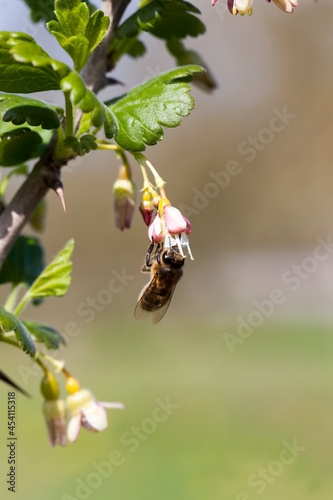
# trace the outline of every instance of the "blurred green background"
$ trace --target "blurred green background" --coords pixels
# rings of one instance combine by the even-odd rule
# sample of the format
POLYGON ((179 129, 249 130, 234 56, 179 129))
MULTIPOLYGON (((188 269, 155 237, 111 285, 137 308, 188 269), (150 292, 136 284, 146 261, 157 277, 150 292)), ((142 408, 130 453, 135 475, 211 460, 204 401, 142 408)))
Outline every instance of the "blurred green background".
MULTIPOLYGON (((83 429, 76 444, 60 449, 49 448, 39 392, 40 371, 22 354, 2 345, 0 366, 33 395, 32 401, 17 395, 18 454, 16 499, 119 499, 134 500, 165 499, 285 500, 329 499, 332 495, 333 374, 332 355, 333 258, 328 252, 322 261, 312 261, 319 237, 327 241, 332 233, 333 191, 332 93, 333 7, 329 0, 303 2, 293 15, 284 14, 273 5, 255 1, 253 17, 230 16, 222 0, 213 9, 208 0, 196 3, 208 28, 207 35, 186 44, 202 53, 220 85, 212 96, 194 89, 196 108, 179 130, 165 130, 165 139, 146 154, 167 183, 167 193, 173 205, 190 207, 193 230, 190 241, 195 260, 187 265, 166 318, 157 326, 133 321, 136 298, 147 278, 139 273, 148 242, 146 230, 137 212, 131 230, 120 234, 113 225, 112 188, 118 165, 114 155, 99 152, 69 166, 63 173, 68 210, 65 216, 53 192, 48 195, 48 226, 42 237, 48 261, 73 236, 76 243, 72 285, 65 299, 48 301, 40 308, 26 310, 25 317, 49 323, 66 335, 69 344, 56 355, 65 360, 70 371, 102 401, 123 401, 127 410, 109 412, 109 430, 94 436, 83 429), (97 300, 115 272, 128 275, 124 288, 88 322, 83 314, 89 297, 97 300), (239 163, 241 172, 211 197, 212 172, 221 176, 230 161, 239 163), (264 304, 278 288, 286 299, 260 320, 257 304, 264 304), (164 422, 154 424, 151 420, 159 401, 168 400, 176 407, 164 422), (293 117, 280 133, 269 134, 271 119, 285 108, 293 117), (296 274, 295 264, 301 268, 298 288, 294 290, 284 277, 296 274), (245 150, 254 138, 260 138, 253 160, 245 150), (118 449, 122 463, 110 469, 110 454, 118 449), (239 334, 239 325, 259 317, 258 326, 243 326, 243 339, 239 334), (69 336, 72 322, 77 325, 78 336, 69 336), (141 438, 130 436, 139 425, 141 438), (296 443, 295 457, 287 449, 296 443), (229 347, 236 334, 239 343, 229 347)), ((173 60, 163 52, 163 44, 155 40, 148 55, 141 61, 124 60, 113 74, 129 88, 175 65, 173 60)), ((0 29, 28 31, 55 57, 63 57, 42 25, 32 25, 22 1, 1 2, 0 29)), ((0 385, 0 498, 11 498, 6 490, 6 386, 0 385)), ((114 87, 103 92, 109 98, 124 91, 114 87)), ((141 185, 139 173, 133 164, 137 185, 141 185)), ((42 97, 59 100, 56 92, 42 97)))

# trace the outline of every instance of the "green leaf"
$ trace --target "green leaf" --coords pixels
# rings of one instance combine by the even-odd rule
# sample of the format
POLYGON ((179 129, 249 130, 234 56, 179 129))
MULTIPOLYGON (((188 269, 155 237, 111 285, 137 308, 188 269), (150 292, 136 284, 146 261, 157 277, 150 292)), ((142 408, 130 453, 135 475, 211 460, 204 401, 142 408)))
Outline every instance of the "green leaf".
POLYGON ((50 90, 58 90, 59 88, 60 79, 67 75, 72 69, 64 63, 56 60, 50 57, 33 39, 27 40, 23 40, 19 37, 13 37, 14 33, 9 33, 11 36, 7 42, 7 45, 11 46, 10 52, 14 58, 16 62, 25 63, 34 68, 44 69, 53 77, 56 87, 50 90))
POLYGON ((43 0, 43 2, 40 0, 24 0, 27 5, 30 9, 30 16, 33 22, 38 22, 42 20, 46 22, 52 20, 50 19, 55 19, 54 8, 54 0, 43 0))
MULTIPOLYGON (((30 129, 40 135, 41 139, 42 137, 43 144, 41 147, 44 149, 49 143, 54 132, 50 129, 43 129, 39 126, 37 127, 25 127, 26 129, 30 129)), ((5 122, 0 120, 0 135, 1 137, 4 133, 13 131, 17 130, 21 128, 14 125, 10 122, 5 122)))
POLYGON ((0 119, 7 122, 11 122, 15 125, 21 125, 26 122, 32 126, 40 126, 45 129, 57 129, 60 125, 59 115, 63 115, 63 109, 55 107, 44 102, 29 98, 10 94, 6 94, 0 93, 0 119))
POLYGON ((133 14, 124 21, 117 29, 114 36, 118 39, 129 38, 133 38, 138 36, 141 31, 151 31, 156 24, 162 19, 163 12, 165 8, 164 2, 161 0, 153 0, 143 7, 139 9, 133 14))
POLYGON ((181 117, 188 116, 194 105, 194 99, 189 93, 191 88, 183 79, 197 73, 201 73, 203 69, 197 66, 183 66, 153 78, 147 82, 135 88, 119 100, 107 103, 117 120, 119 131, 115 138, 116 142, 126 149, 134 151, 145 151, 145 145, 154 145, 163 138, 163 131, 162 126, 175 127, 181 125, 181 117))
POLYGON ((189 2, 180 0, 163 0, 164 8, 160 21, 154 25, 150 31, 153 35, 159 38, 166 39, 175 37, 178 38, 184 38, 188 36, 195 37, 205 32, 205 26, 202 22, 195 14, 201 14, 199 10, 189 2))
POLYGON ((32 38, 25 34, 14 32, 0 32, 0 91, 15 93, 27 93, 50 90, 55 90, 59 89, 59 82, 60 78, 59 74, 52 66, 52 60, 35 42, 32 38), (43 64, 33 64, 36 59, 43 60, 43 64))
POLYGON ((74 248, 74 241, 70 240, 65 247, 45 269, 38 277, 26 293, 22 300, 25 304, 28 300, 42 297, 53 296, 60 297, 65 294, 70 284, 71 280, 70 274, 72 269, 72 264, 69 260, 74 248))
POLYGON ((7 310, 0 306, 0 329, 4 332, 9 332, 13 331, 16 339, 19 343, 23 350, 27 353, 32 357, 34 357, 36 350, 31 334, 21 321, 15 316, 7 311, 7 310))
POLYGON ((23 127, 21 128, 17 128, 5 133, 0 136, 0 166, 14 166, 36 157, 40 156, 45 148, 43 144, 42 136, 28 128, 23 127))
POLYGON ((57 0, 55 3, 55 11, 58 21, 50 21, 47 26, 49 30, 55 37, 64 50, 69 54, 73 61, 75 70, 80 71, 85 65, 93 49, 101 42, 107 31, 109 24, 109 17, 104 15, 102 11, 98 10, 90 17, 89 9, 87 5, 79 0, 57 0))
POLYGON ((158 38, 167 39, 174 37, 183 38, 190 36, 195 37, 205 32, 205 26, 196 15, 201 13, 198 9, 188 2, 181 0, 153 0, 140 8, 120 25, 114 36, 118 39, 137 37, 141 31, 148 31, 158 38))
MULTIPOLYGON (((38 22, 42 20, 46 22, 56 18, 54 11, 54 0, 24 0, 26 4, 31 8, 30 16, 33 22, 38 22)), ((94 5, 87 1, 84 3, 87 3, 91 14, 96 8, 94 5)))
POLYGON ((89 130, 91 125, 97 128, 104 126, 104 131, 107 138, 113 138, 118 132, 117 123, 113 114, 107 106, 99 100, 97 96, 87 88, 79 74, 72 70, 61 82, 61 87, 64 92, 69 92, 72 103, 79 108, 85 113, 90 113, 90 124, 85 123, 85 131, 89 130))
POLYGON ((88 153, 92 150, 97 150, 96 137, 91 134, 84 134, 78 139, 75 137, 68 137, 64 140, 64 144, 67 148, 71 148, 77 155, 82 156, 88 153))
POLYGON ((37 323, 25 321, 21 321, 36 340, 38 342, 44 343, 48 349, 58 349, 61 343, 66 346, 65 340, 58 331, 48 326, 37 323))
POLYGON ((179 39, 174 38, 167 41, 167 47, 169 51, 175 58, 178 65, 183 65, 194 64, 203 67, 206 71, 200 74, 194 75, 193 79, 193 83, 197 84, 203 90, 210 92, 217 88, 217 84, 215 80, 213 75, 200 55, 195 51, 186 49, 179 39))
POLYGON ((0 273, 0 284, 11 283, 15 286, 23 283, 27 287, 31 286, 32 284, 42 271, 44 267, 43 254, 43 250, 37 238, 22 236, 19 236, 5 260, 0 273))

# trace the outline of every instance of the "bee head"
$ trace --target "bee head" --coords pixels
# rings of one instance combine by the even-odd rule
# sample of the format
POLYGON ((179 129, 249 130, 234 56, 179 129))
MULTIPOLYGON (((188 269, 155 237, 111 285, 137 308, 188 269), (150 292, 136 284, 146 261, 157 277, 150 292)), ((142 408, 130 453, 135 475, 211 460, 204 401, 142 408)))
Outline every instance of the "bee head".
POLYGON ((178 252, 171 248, 171 249, 164 250, 163 254, 157 256, 157 259, 158 263, 161 263, 161 259, 164 264, 177 268, 181 268, 184 264, 185 258, 181 256, 178 252))

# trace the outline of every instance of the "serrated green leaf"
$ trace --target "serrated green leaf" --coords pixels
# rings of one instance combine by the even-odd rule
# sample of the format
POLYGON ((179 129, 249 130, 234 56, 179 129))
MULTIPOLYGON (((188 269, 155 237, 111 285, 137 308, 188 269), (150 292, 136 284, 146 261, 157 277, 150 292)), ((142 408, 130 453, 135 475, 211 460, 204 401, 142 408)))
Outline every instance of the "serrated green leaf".
POLYGON ((57 86, 50 90, 58 90, 59 88, 60 79, 67 75, 72 70, 64 63, 51 58, 34 40, 25 40, 15 37, 8 40, 7 45, 11 46, 10 52, 17 63, 25 63, 34 68, 44 68, 52 77, 57 86))
POLYGON ((139 40, 133 39, 135 40, 131 40, 131 42, 127 47, 126 53, 133 58, 135 58, 142 57, 145 53, 146 52, 146 48, 144 44, 139 40))
MULTIPOLYGON (((49 129, 43 129, 39 126, 37 127, 29 127, 32 131, 36 132, 42 139, 43 143, 42 148, 43 146, 43 149, 48 145, 54 132, 53 130, 49 129)), ((21 128, 14 125, 10 122, 5 122, 0 120, 0 135, 1 137, 4 133, 14 131, 21 128)), ((28 127, 24 128, 28 129, 28 127)))
POLYGON ((11 313, 1 306, 0 307, 0 327, 1 331, 7 333, 15 330, 17 321, 17 318, 11 313))
POLYGON ((55 37, 64 50, 69 54, 73 61, 75 70, 79 72, 85 65, 93 49, 98 45, 105 35, 109 25, 109 17, 104 15, 102 11, 97 11, 90 17, 88 6, 79 0, 57 0, 55 3, 55 11, 58 21, 50 21, 47 26, 49 30, 55 37))
POLYGON ((141 31, 151 31, 154 26, 162 19, 163 11, 165 7, 163 1, 159 0, 153 0, 143 7, 139 9, 133 14, 124 21, 117 29, 115 33, 115 38, 119 39, 128 38, 133 38, 138 36, 141 31))
POLYGON ((195 37, 205 32, 205 26, 202 22, 196 15, 201 13, 194 5, 186 1, 180 0, 161 0, 164 5, 163 13, 159 22, 154 25, 150 31, 152 35, 166 40, 174 37, 179 38, 184 38, 188 36, 195 37))
POLYGON ((52 60, 35 42, 30 36, 21 33, 13 32, 0 32, 0 91, 19 93, 29 93, 33 92, 59 89, 59 83, 60 77, 58 73, 52 66, 52 60), (43 60, 44 64, 34 65, 34 59, 43 60))
POLYGON ((63 110, 54 106, 48 104, 44 102, 29 98, 10 94, 6 94, 0 93, 0 119, 7 122, 11 122, 15 125, 21 125, 26 122, 32 126, 40 126, 45 129, 57 129, 60 125, 59 115, 63 114, 63 110))
POLYGON ((55 0, 55 12, 57 17, 64 36, 68 37, 77 35, 81 34, 85 34, 86 27, 89 19, 89 10, 86 4, 81 2, 81 0, 55 0))
POLYGON ((15 338, 19 343, 23 350, 27 353, 32 357, 34 357, 36 350, 32 337, 29 331, 17 317, 7 311, 7 310, 0 306, 0 329, 4 332, 9 332, 13 331, 15 338))
POLYGON ((27 287, 31 286, 32 284, 42 271, 44 267, 43 254, 43 250, 38 239, 21 235, 19 236, 5 260, 0 272, 0 284, 11 283, 15 286, 23 283, 27 287))
POLYGON ((34 342, 30 333, 23 323, 17 319, 16 326, 14 333, 16 340, 18 341, 22 348, 24 352, 28 353, 31 357, 34 357, 36 353, 36 350, 34 342))
POLYGON ((64 144, 67 148, 71 148, 77 155, 82 156, 88 153, 92 150, 97 150, 96 137, 91 134, 84 134, 78 139, 75 137, 68 137, 64 140, 64 144))
POLYGON ((113 114, 107 106, 99 100, 97 96, 87 88, 79 74, 72 70, 61 82, 61 87, 64 92, 68 92, 71 100, 74 105, 79 108, 85 113, 90 113, 90 123, 88 127, 87 119, 85 125, 85 131, 89 131, 91 125, 97 128, 104 127, 104 131, 107 138, 113 138, 118 132, 117 123, 113 114))
POLYGON ((42 20, 46 22, 50 21, 50 20, 55 18, 54 9, 54 0, 43 0, 41 3, 41 0, 24 0, 27 5, 30 9, 30 16, 33 22, 38 22, 42 20))
POLYGON ((0 165, 5 167, 10 166, 14 166, 24 162, 32 158, 39 157, 45 148, 42 138, 39 134, 27 128, 23 127, 21 128, 17 128, 5 133, 0 136, 0 165))
POLYGON ((72 269, 72 264, 69 260, 74 248, 74 241, 70 240, 65 247, 44 270, 34 282, 26 293, 22 300, 25 304, 29 300, 41 297, 53 296, 60 297, 65 294, 70 284, 71 280, 70 274, 72 269))
POLYGON ((188 36, 195 37, 205 32, 205 26, 196 15, 201 13, 198 9, 188 2, 181 0, 152 0, 140 8, 120 25, 115 33, 115 37, 112 43, 114 48, 118 41, 127 38, 136 38, 142 30, 149 32, 155 36, 166 40, 174 37, 179 38, 184 38, 188 36))
MULTIPOLYGON (((54 11, 54 0, 24 0, 27 5, 30 9, 30 16, 33 22, 38 22, 42 20, 46 22, 56 18, 54 11)), ((93 13, 97 8, 90 2, 86 0, 85 3, 88 5, 90 13, 93 13)))
POLYGON ((89 49, 91 53, 97 45, 101 42, 105 35, 108 29, 110 22, 109 16, 104 15, 102 11, 98 9, 90 18, 86 30, 85 35, 89 42, 89 49))
POLYGON ((36 340, 38 342, 44 343, 48 349, 58 349, 60 344, 66 345, 65 339, 61 335, 58 331, 53 328, 37 323, 25 321, 21 321, 36 340))
POLYGON ((188 116, 194 105, 194 99, 189 93, 191 87, 182 80, 192 75, 200 73, 204 70, 198 66, 184 66, 152 78, 147 82, 135 88, 123 97, 118 100, 108 104, 118 123, 119 131, 115 138, 116 142, 126 149, 134 151, 145 151, 145 145, 154 145, 163 138, 163 131, 162 126, 169 127, 175 127, 181 124, 181 117, 188 116))

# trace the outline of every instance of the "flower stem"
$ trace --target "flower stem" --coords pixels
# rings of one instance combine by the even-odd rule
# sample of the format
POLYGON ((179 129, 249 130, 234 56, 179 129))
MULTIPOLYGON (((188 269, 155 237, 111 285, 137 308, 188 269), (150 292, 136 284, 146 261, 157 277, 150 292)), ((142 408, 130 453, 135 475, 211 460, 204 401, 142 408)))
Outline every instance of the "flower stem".
POLYGON ((132 152, 132 154, 141 167, 142 165, 143 160, 144 161, 152 173, 154 177, 156 186, 158 188, 161 190, 165 184, 165 182, 161 177, 153 166, 146 158, 142 153, 138 153, 132 152))

